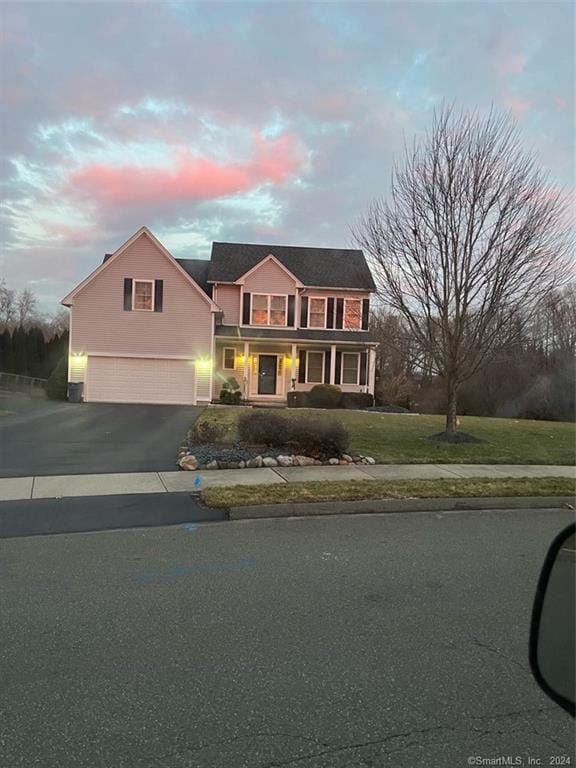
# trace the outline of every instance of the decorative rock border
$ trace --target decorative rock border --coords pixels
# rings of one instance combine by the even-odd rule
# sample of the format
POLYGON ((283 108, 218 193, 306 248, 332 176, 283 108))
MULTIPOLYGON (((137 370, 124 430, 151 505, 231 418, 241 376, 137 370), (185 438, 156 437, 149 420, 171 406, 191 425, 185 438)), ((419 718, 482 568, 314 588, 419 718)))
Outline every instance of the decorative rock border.
POLYGON ((182 445, 180 449, 177 464, 181 469, 191 471, 202 469, 210 470, 217 469, 271 468, 278 467, 336 465, 368 464, 372 465, 376 463, 375 459, 369 456, 344 454, 340 457, 332 457, 325 460, 321 460, 302 455, 279 455, 275 458, 271 456, 264 456, 258 455, 251 459, 237 461, 225 461, 214 459, 202 466, 186 445, 182 445))

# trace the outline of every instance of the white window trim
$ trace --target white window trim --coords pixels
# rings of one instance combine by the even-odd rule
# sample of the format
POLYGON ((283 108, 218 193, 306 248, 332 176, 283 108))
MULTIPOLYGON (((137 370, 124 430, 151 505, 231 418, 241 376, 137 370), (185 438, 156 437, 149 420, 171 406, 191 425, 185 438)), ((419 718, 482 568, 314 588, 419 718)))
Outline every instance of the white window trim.
POLYGON ((222 351, 222 370, 235 370, 236 350, 235 348, 229 347, 224 347, 222 351), (226 367, 226 352, 229 351, 233 351, 234 357, 234 363, 232 368, 226 367))
POLYGON ((327 325, 327 297, 323 296, 308 296, 308 308, 307 327, 310 329, 326 329, 327 325), (313 299, 318 300, 322 300, 324 303, 324 321, 323 326, 311 326, 310 320, 311 310, 311 302, 313 299))
POLYGON ((306 367, 305 384, 320 384, 324 383, 325 373, 325 350, 307 350, 306 357, 306 367), (320 382, 315 382, 309 381, 308 375, 309 367, 309 354, 322 354, 322 367, 321 369, 322 373, 320 382))
POLYGON ((273 294, 255 293, 250 293, 250 308, 249 327, 262 328, 262 327, 281 328, 288 327, 288 298, 289 294, 271 293, 273 294), (254 296, 263 296, 267 297, 267 318, 268 322, 265 324, 255 324, 252 322, 253 310, 253 300, 254 296), (279 297, 284 298, 285 302, 284 309, 284 324, 270 324, 271 306, 271 301, 272 297, 279 297))
POLYGON ((132 278, 132 311, 153 312, 155 307, 155 280, 142 279, 138 279, 132 278), (151 295, 152 301, 152 305, 150 309, 141 308, 137 308, 134 306, 135 302, 136 283, 148 283, 152 285, 152 290, 151 295))
POLYGON ((343 330, 352 331, 357 331, 362 330, 362 311, 363 307, 362 303, 362 299, 354 298, 348 298, 344 297, 343 316, 343 330), (357 328, 350 328, 345 325, 346 313, 346 303, 351 302, 359 303, 360 307, 359 312, 359 324, 357 328))
POLYGON ((360 372, 360 352, 342 352, 341 365, 341 384, 351 386, 359 386, 360 372), (344 358, 346 355, 350 356, 354 355, 357 359, 357 371, 356 382, 344 382, 344 358))

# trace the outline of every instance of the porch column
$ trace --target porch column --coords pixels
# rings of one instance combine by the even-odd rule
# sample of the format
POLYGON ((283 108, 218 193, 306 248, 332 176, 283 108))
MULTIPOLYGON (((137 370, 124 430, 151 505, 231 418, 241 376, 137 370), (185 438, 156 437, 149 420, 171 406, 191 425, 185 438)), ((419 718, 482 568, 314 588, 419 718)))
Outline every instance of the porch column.
POLYGON ((330 364, 330 375, 329 384, 335 384, 336 359, 336 345, 332 343, 331 347, 330 364))
POLYGON ((368 372, 368 391, 371 395, 375 393, 375 389, 376 351, 373 347, 369 350, 368 359, 369 363, 368 372))
POLYGON ((249 343, 245 341, 244 346, 244 352, 243 381, 243 397, 245 400, 249 399, 249 381, 250 371, 249 348, 249 343))
POLYGON ((290 375, 291 379, 290 384, 290 390, 295 389, 295 381, 297 377, 296 368, 297 345, 292 343, 291 348, 291 371, 290 375))

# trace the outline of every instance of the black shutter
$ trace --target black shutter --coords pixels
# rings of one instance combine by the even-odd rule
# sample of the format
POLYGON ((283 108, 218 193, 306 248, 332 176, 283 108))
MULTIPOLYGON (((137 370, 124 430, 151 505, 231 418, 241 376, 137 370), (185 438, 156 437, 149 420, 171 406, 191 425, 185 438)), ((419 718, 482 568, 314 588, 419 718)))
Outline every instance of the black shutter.
POLYGON ((335 327, 338 329, 343 329, 344 298, 336 298, 336 316, 335 327))
POLYGON ((367 382, 367 356, 368 358, 367 352, 361 352, 360 355, 360 367, 359 384, 362 386, 366 386, 367 382))
POLYGON ((301 297, 301 302, 300 325, 301 328, 308 328, 308 297, 301 297))
POLYGON ((324 357, 324 383, 330 383, 330 379, 331 357, 331 350, 326 350, 324 357))
POLYGON ((335 360, 335 384, 339 385, 341 382, 341 365, 342 359, 341 361, 342 354, 340 351, 336 351, 335 360))
POLYGON ((364 299, 362 302, 362 330, 368 330, 369 324, 369 299, 364 299))
POLYGON ((163 280, 155 280, 154 287, 154 312, 163 312, 163 280))
POLYGON ((334 299, 335 298, 331 297, 327 299, 327 328, 330 329, 334 328, 334 299))
POLYGON ((249 293, 243 293, 243 301, 242 322, 245 326, 250 324, 250 316, 251 294, 249 293))
POLYGON ((300 383, 305 383, 306 371, 306 350, 300 350, 299 353, 298 381, 300 383))
POLYGON ((287 326, 294 327, 295 323, 295 296, 291 294, 288 298, 287 326))
POLYGON ((130 278, 124 278, 124 311, 132 311, 132 288, 133 280, 130 278))

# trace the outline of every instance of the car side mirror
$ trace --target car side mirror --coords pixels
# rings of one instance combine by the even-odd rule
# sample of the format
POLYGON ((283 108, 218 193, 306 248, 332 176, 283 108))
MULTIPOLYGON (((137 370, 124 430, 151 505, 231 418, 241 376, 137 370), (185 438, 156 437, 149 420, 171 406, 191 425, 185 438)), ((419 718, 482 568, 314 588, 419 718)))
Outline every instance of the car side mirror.
POLYGON ((562 531, 554 540, 548 552, 538 583, 533 610, 530 635, 530 666, 535 679, 545 693, 573 716, 575 715, 575 648, 576 556, 576 526, 572 524, 562 531))

